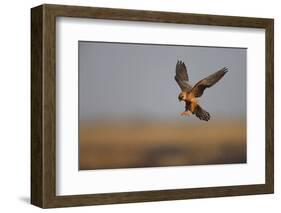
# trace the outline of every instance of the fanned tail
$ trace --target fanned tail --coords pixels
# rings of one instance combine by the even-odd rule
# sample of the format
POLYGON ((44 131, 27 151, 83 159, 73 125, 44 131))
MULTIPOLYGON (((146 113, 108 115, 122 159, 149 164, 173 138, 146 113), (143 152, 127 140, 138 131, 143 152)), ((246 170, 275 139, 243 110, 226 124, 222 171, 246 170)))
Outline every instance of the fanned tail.
POLYGON ((194 115, 195 113, 196 117, 198 117, 200 120, 209 121, 211 116, 210 115, 209 113, 202 108, 201 107, 200 105, 197 105, 193 113, 194 115))

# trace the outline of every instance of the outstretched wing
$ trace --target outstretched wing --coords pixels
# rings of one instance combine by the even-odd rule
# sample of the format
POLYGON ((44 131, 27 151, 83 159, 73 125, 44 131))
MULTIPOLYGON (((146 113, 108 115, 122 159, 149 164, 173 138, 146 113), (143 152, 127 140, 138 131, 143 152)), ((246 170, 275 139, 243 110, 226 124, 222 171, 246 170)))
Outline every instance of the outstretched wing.
POLYGON ((209 113, 202 108, 201 109, 200 105, 197 105, 193 113, 194 114, 201 120, 207 121, 210 120, 210 116, 211 117, 209 113))
POLYGON ((210 87, 214 85, 216 83, 227 73, 228 69, 225 67, 220 70, 209 76, 201 80, 197 83, 195 85, 192 89, 191 92, 195 95, 193 96, 198 97, 202 96, 203 93, 205 89, 210 87))
POLYGON ((188 82, 189 80, 186 67, 184 62, 180 61, 178 61, 176 65, 176 72, 175 79, 182 91, 190 92, 192 88, 192 87, 188 82))

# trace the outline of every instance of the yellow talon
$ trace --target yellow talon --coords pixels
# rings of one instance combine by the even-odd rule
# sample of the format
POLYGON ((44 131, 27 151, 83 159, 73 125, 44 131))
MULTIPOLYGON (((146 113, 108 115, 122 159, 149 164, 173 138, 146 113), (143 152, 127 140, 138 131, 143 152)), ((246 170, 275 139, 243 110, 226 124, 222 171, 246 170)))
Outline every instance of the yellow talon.
POLYGON ((181 116, 189 116, 191 114, 190 111, 185 111, 181 113, 181 116))

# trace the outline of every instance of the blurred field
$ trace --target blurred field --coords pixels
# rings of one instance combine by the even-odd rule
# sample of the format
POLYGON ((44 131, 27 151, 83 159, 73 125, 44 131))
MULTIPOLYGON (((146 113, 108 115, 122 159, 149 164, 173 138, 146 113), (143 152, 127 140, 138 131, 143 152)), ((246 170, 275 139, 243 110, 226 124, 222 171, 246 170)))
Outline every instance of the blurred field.
POLYGON ((149 167, 170 166, 195 165, 216 164, 242 163, 246 163, 246 127, 245 122, 239 121, 226 122, 222 121, 217 123, 212 122, 191 124, 186 122, 184 123, 148 123, 144 122, 124 123, 100 123, 96 124, 86 123, 80 123, 79 154, 79 170, 101 169, 124 168, 149 167))

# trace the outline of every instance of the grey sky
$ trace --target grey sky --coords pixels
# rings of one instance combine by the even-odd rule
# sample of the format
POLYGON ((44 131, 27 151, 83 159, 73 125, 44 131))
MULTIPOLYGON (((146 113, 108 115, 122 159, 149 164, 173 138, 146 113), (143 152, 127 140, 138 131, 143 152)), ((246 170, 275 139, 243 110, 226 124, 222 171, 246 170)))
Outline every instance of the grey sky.
POLYGON ((178 60, 182 60, 186 64, 191 84, 195 84, 196 82, 220 69, 225 66, 230 70, 217 84, 205 91, 203 96, 199 100, 200 105, 210 113, 212 117, 223 118, 245 118, 246 114, 246 49, 238 48, 228 48, 181 46, 155 45, 91 42, 79 41, 79 112, 80 120, 135 118, 166 119, 182 119, 178 114, 184 110, 184 103, 179 103, 177 97, 180 90, 174 79, 175 71, 175 66, 178 60))

